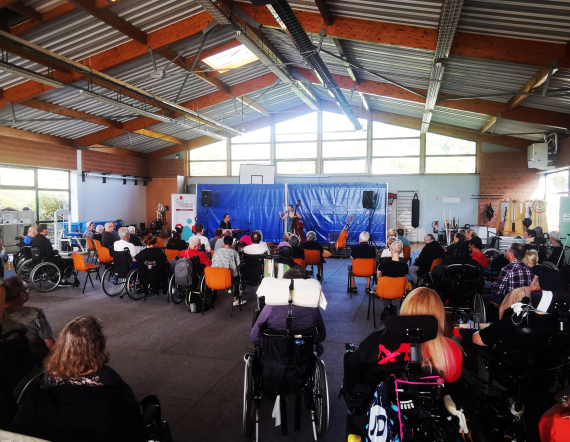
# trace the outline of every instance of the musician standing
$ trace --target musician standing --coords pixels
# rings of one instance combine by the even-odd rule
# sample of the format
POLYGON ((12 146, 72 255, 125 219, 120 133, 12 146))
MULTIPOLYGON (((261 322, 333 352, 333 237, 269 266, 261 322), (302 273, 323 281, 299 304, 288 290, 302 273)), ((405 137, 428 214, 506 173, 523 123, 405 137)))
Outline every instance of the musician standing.
POLYGON ((225 230, 226 229, 230 229, 231 231, 231 225, 230 218, 229 214, 225 213, 224 216, 223 221, 220 222, 220 228, 225 230))
POLYGON ((281 211, 279 211, 279 215, 282 220, 287 220, 287 222, 286 231, 292 233, 293 220, 296 218, 300 219, 303 217, 302 216, 298 211, 295 213, 293 205, 288 205, 288 212, 283 215, 281 211))

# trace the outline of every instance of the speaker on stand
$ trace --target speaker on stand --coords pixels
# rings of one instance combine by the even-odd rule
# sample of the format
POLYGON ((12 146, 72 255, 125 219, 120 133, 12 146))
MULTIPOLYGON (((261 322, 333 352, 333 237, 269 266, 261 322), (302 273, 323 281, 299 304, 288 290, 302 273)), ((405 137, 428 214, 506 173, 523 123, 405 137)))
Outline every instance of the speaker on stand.
POLYGON ((212 205, 212 192, 209 190, 202 190, 201 197, 201 203, 202 207, 206 207, 207 209, 207 225, 206 229, 207 235, 210 235, 209 228, 209 209, 212 205))
POLYGON ((378 246, 375 241, 372 237, 371 230, 371 213, 374 208, 375 196, 374 192, 369 190, 364 190, 362 196, 362 204, 364 208, 369 210, 369 215, 368 232, 370 236, 369 243, 373 243, 378 250, 378 246))

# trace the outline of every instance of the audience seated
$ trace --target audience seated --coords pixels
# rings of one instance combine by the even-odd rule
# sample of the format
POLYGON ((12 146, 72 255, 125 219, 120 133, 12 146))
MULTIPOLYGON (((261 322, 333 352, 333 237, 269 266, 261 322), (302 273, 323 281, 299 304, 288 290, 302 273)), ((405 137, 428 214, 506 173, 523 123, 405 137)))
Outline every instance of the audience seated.
POLYGON ((501 270, 498 281, 493 284, 491 295, 483 295, 487 302, 495 302, 499 306, 507 294, 513 290, 520 287, 530 286, 533 278, 533 274, 531 270, 523 261, 525 257, 525 252, 524 247, 520 244, 514 243, 507 249, 506 258, 510 263, 501 270))
POLYGON ((188 249, 182 251, 180 255, 183 258, 189 258, 193 256, 198 256, 201 264, 207 267, 211 267, 211 262, 206 253, 200 250, 201 240, 196 236, 192 236, 189 240, 189 245, 188 249))
POLYGON ((95 232, 92 239, 100 241, 102 244, 102 235, 104 231, 104 227, 101 225, 97 225, 95 232))
POLYGON ((252 244, 251 239, 249 235, 243 235, 240 239, 239 237, 239 242, 241 242, 247 245, 251 245, 252 244))
POLYGON ((55 344, 55 341, 51 327, 42 309, 38 307, 25 307, 24 305, 29 299, 29 288, 26 282, 22 280, 19 276, 15 275, 5 280, 5 285, 7 289, 5 299, 5 309, 2 321, 2 332, 7 332, 16 329, 22 330, 25 334, 27 339, 30 358, 33 366, 41 366, 44 359, 55 344))
POLYGON ((95 226, 93 222, 88 222, 86 223, 87 227, 87 230, 84 232, 83 237, 93 239, 94 231, 95 226))
POLYGON ((109 222, 105 224, 105 230, 102 235, 101 245, 109 250, 111 255, 113 255, 114 248, 113 246, 115 242, 121 238, 115 238, 113 227, 113 223, 109 222))
MULTIPOLYGON (((364 438, 367 433, 366 426, 368 422, 367 412, 370 406, 370 401, 378 385, 387 379, 392 372, 401 372, 409 358, 410 346, 396 341, 385 330, 372 332, 359 346, 356 352, 345 354, 344 369, 343 392, 345 398, 350 398, 355 408, 351 414, 347 426, 347 434, 359 434, 364 438), (392 367, 391 363, 402 363, 392 367)), ((445 337, 445 310, 440 297, 436 292, 428 288, 423 287, 414 290, 406 297, 401 307, 401 315, 405 316, 416 315, 432 315, 438 320, 439 330, 436 338, 421 345, 422 366, 429 374, 433 371, 442 372, 446 382, 454 382, 460 377, 462 369, 462 352, 459 345, 445 337)))
POLYGON ((289 243, 290 232, 285 232, 283 236, 283 241, 282 241, 278 244, 278 248, 280 248, 282 246, 287 246, 291 245, 289 243))
POLYGON ((69 286, 74 285, 66 280, 72 273, 74 269, 73 260, 71 259, 63 259, 53 247, 50 241, 47 237, 49 233, 47 224, 39 224, 37 227, 38 234, 33 239, 30 244, 33 247, 40 247, 45 261, 54 263, 58 267, 61 272, 61 280, 59 284, 61 286, 69 286))
POLYGON ((551 407, 541 418, 539 423, 540 441, 557 442, 565 442, 570 434, 570 392, 568 387, 556 396, 560 398, 558 403, 551 407))
MULTIPOLYGON (((376 249, 368 243, 370 239, 369 232, 363 231, 359 236, 359 245, 352 247, 351 254, 351 259, 376 259, 376 249)), ((353 293, 357 293, 357 288, 355 284, 355 280, 354 276, 351 276, 351 287, 348 289, 353 293)), ((367 276, 366 279, 366 292, 370 291, 370 281, 371 277, 367 276)), ((352 265, 349 268, 350 273, 352 270, 352 265)))
POLYGON ((441 263, 435 266, 431 271, 431 275, 434 286, 438 291, 442 279, 446 273, 446 267, 455 264, 466 264, 471 265, 479 269, 480 282, 478 286, 481 290, 485 284, 483 276, 484 268, 480 263, 471 257, 467 248, 465 247, 456 247, 452 249, 452 255, 449 255, 443 258, 441 263))
POLYGON ((469 241, 473 238, 479 238, 476 232, 472 229, 468 229, 465 233, 464 235, 466 240, 469 241))
POLYGON ((136 234, 136 229, 133 225, 128 227, 129 235, 129 242, 135 246, 136 247, 143 247, 143 245, 141 241, 137 235, 136 234))
POLYGON ((440 244, 437 242, 432 234, 428 234, 423 238, 426 244, 423 248, 420 254, 416 259, 414 265, 409 268, 409 275, 410 279, 413 283, 417 283, 418 275, 424 275, 430 272, 432 262, 436 259, 443 258, 444 254, 444 251, 440 244))
MULTIPOLYGON (((153 236, 152 234, 148 234, 144 239, 146 246, 146 248, 133 255, 133 260, 139 263, 147 261, 155 261, 159 262, 168 267, 168 263, 167 258, 165 254, 161 249, 156 247, 157 243, 157 237, 153 236)), ((120 242, 114 243, 116 244, 120 242)))
POLYGON ((470 255, 472 259, 476 261, 481 265, 483 269, 487 269, 488 265, 488 260, 486 255, 481 252, 482 246, 482 240, 478 236, 474 235, 469 239, 469 248, 471 253, 470 255))
MULTIPOLYGON (((224 243, 224 248, 215 251, 211 266, 215 268, 228 268, 231 272, 231 281, 232 285, 239 283, 239 273, 238 269, 240 265, 240 260, 238 252, 232 248, 233 242, 233 237, 229 236, 223 237, 224 243)), ((234 306, 238 306, 239 304, 237 296, 234 296, 234 306)), ((248 301, 242 299, 241 303, 242 305, 248 301)))
POLYGON ((262 242, 262 236, 260 232, 255 231, 250 234, 250 238, 253 244, 247 246, 243 248, 244 253, 248 254, 257 255, 265 253, 269 254, 270 252, 266 242, 262 242))
POLYGON ((538 245, 536 244, 536 240, 537 234, 535 230, 531 229, 526 229, 524 234, 524 238, 526 243, 524 247, 526 251, 527 250, 538 250, 538 245))
POLYGON ((378 266, 377 277, 379 278, 384 276, 391 277, 404 277, 408 274, 409 270, 408 265, 404 262, 400 260, 400 254, 403 249, 403 243, 398 240, 393 242, 390 247, 391 253, 391 260, 383 260, 378 266))
POLYGON ((112 226, 112 228, 111 232, 117 241, 118 240, 120 239, 119 233, 118 235, 118 230, 117 223, 115 222, 111 222, 112 226))
MULTIPOLYGON (((390 247, 394 241, 397 241, 397 237, 393 236, 389 236, 387 239, 386 243, 386 247, 382 252, 380 256, 381 259, 387 258, 387 260, 391 259, 391 249, 390 247)), ((399 256, 403 259, 404 257, 403 252, 399 256)))
POLYGON ((34 237, 38 234, 37 227, 35 226, 30 226, 28 230, 27 235, 24 237, 23 242, 24 244, 29 245, 34 237))
POLYGON ((546 257, 546 261, 550 262, 558 266, 564 261, 561 257, 563 251, 563 247, 561 241, 560 232, 556 231, 549 231, 549 239, 551 247, 547 253, 546 257))
POLYGON ((166 246, 166 249, 173 250, 184 250, 188 248, 188 244, 183 240, 181 238, 181 233, 177 227, 176 230, 172 231, 172 235, 169 239, 166 246))
POLYGON ((305 259, 305 251, 300 246, 300 241, 299 237, 295 234, 287 234, 288 236, 288 243, 285 243, 291 247, 291 258, 296 259, 305 259))
MULTIPOLYGON (((250 339, 252 343, 259 344, 260 340, 258 333, 260 324, 266 324, 268 328, 276 330, 286 330, 286 320, 289 310, 289 305, 266 305, 263 309, 258 318, 250 333, 250 339)), ((318 307, 304 307, 292 305, 293 320, 292 321, 292 330, 302 330, 310 328, 315 323, 319 336, 319 342, 326 340, 326 329, 320 311, 318 307)), ((296 269, 289 269, 283 276, 284 279, 303 279, 301 273, 296 269)))
POLYGON ((222 235, 223 229, 219 228, 216 228, 214 232, 214 238, 211 238, 209 241, 211 250, 215 250, 215 246, 218 239, 222 238, 222 235))
POLYGON ((141 416, 141 409, 152 403, 158 404, 157 397, 147 397, 139 404, 132 390, 113 369, 108 366, 109 358, 106 348, 106 340, 100 321, 88 315, 74 319, 64 327, 52 351, 44 363, 46 373, 45 386, 41 393, 30 395, 23 403, 14 420, 13 431, 42 439, 57 441, 127 441, 140 442, 148 440, 147 432, 141 416))
POLYGON ((321 258, 321 262, 317 266, 318 269, 317 280, 322 281, 324 277, 323 267, 323 263, 326 263, 322 255, 323 253, 323 249, 322 244, 316 241, 317 237, 315 231, 309 231, 306 236, 307 241, 306 241, 301 244, 301 248, 305 250, 319 250, 321 258))
POLYGON ((225 247, 224 242, 224 237, 228 236, 232 237, 232 233, 230 229, 224 229, 222 233, 222 237, 220 238, 216 241, 214 251, 218 251, 217 250, 225 247))
POLYGON ((203 235, 204 227, 202 224, 196 224, 195 227, 195 233, 198 238, 203 246, 204 246, 206 252, 210 252, 211 250, 210 244, 206 236, 203 235))
POLYGON ((113 243, 113 250, 116 252, 123 252, 126 247, 129 250, 130 254, 133 259, 136 254, 136 250, 134 245, 129 241, 130 235, 127 227, 121 227, 118 232, 119 234, 120 240, 113 243))
POLYGON ((410 242, 404 235, 404 229, 397 229, 397 239, 401 241, 404 247, 411 247, 410 242))
POLYGON ((468 252, 469 248, 469 244, 466 240, 465 235, 459 231, 454 236, 454 242, 452 243, 448 246, 445 254, 448 255, 453 255, 455 250, 459 248, 460 249, 466 250, 468 252))

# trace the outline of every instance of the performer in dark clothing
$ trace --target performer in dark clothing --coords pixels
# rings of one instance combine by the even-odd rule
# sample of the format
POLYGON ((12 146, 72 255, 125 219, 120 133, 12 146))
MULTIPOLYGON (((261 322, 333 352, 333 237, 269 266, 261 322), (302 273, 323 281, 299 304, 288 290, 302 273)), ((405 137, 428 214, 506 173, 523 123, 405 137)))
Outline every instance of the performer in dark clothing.
POLYGON ((409 268, 409 277, 412 282, 416 283, 419 275, 427 274, 430 271, 432 263, 435 259, 443 258, 445 252, 439 243, 437 242, 432 234, 427 234, 424 238, 426 244, 422 250, 414 265, 409 268))
POLYGON ((224 214, 224 217, 223 221, 220 222, 220 226, 218 226, 222 229, 230 229, 231 231, 231 226, 230 217, 228 213, 224 214))
POLYGON ((39 224, 37 227, 38 233, 32 240, 30 244, 33 247, 37 247, 41 248, 42 253, 45 258, 45 261, 54 263, 59 268, 62 273, 62 276, 59 285, 63 286, 74 285, 66 280, 69 277, 74 267, 72 259, 64 259, 54 250, 52 245, 47 236, 49 232, 47 224, 39 224))

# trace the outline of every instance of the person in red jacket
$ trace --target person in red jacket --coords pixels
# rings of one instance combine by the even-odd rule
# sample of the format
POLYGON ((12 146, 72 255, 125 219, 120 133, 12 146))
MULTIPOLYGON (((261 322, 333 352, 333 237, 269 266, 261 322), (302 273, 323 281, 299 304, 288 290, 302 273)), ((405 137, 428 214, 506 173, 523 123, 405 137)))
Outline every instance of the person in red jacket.
POLYGON ((201 242, 197 236, 194 236, 189 239, 189 245, 188 249, 181 252, 180 256, 183 258, 189 258, 193 256, 198 256, 201 264, 205 265, 207 267, 211 267, 211 262, 206 253, 199 250, 201 242))
POLYGON ((477 236, 473 236, 469 241, 470 252, 471 252, 470 256, 481 265, 483 269, 487 269, 488 265, 488 260, 486 255, 481 252, 482 246, 482 240, 477 236))

